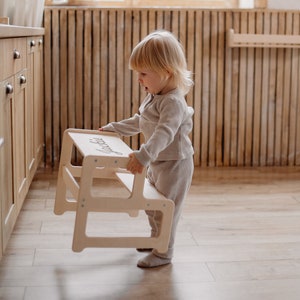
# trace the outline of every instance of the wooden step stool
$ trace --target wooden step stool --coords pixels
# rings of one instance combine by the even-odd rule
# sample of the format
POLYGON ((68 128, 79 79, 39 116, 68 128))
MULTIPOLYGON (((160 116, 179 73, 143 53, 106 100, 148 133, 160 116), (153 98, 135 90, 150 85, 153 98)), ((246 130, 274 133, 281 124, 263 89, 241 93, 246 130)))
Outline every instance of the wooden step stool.
POLYGON ((167 251, 169 242, 174 209, 174 204, 172 200, 167 199, 154 188, 145 177, 146 170, 141 174, 134 175, 125 170, 129 160, 128 155, 133 151, 119 137, 116 133, 100 132, 96 130, 68 129, 64 132, 59 169, 57 187, 54 210, 55 214, 60 215, 67 211, 75 211, 76 213, 72 250, 76 252, 79 252, 88 247, 95 247, 154 248, 163 253, 167 251), (151 210, 162 211, 163 217, 160 233, 158 237, 89 237, 86 233, 88 212, 123 212, 127 213, 132 217, 137 216, 140 210, 151 210), (104 178, 115 179, 121 182, 130 193, 129 197, 125 199, 114 195, 102 197, 96 197, 91 195, 91 190, 94 178, 104 178), (71 162, 71 158, 74 147, 80 152, 83 157, 83 161, 81 166, 74 166, 71 162), (70 191, 74 199, 71 201, 67 199, 67 190, 70 191))

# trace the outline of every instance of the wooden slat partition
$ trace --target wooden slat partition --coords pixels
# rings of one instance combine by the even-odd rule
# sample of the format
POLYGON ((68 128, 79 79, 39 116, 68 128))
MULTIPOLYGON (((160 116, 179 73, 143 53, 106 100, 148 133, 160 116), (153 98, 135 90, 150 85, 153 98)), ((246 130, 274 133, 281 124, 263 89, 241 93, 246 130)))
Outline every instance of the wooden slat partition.
MULTIPOLYGON (((227 44, 227 33, 231 28, 239 34, 299 35, 299 22, 300 12, 227 10, 175 9, 120 9, 57 7, 45 7, 44 22, 46 31, 45 42, 45 121, 46 164, 54 166, 58 166, 62 134, 65 129, 70 127, 94 129, 109 122, 129 117, 136 112, 144 95, 137 82, 136 74, 128 70, 128 59, 134 45, 147 34, 153 30, 162 28, 172 31, 181 41, 185 48, 189 67, 194 74, 195 85, 187 96, 187 101, 195 110, 193 131, 191 136, 195 150, 195 165, 206 166, 291 166, 300 165, 300 72, 299 49, 271 48, 230 48, 227 44)), ((130 146, 135 149, 143 142, 143 138, 139 136, 125 139, 130 146)))

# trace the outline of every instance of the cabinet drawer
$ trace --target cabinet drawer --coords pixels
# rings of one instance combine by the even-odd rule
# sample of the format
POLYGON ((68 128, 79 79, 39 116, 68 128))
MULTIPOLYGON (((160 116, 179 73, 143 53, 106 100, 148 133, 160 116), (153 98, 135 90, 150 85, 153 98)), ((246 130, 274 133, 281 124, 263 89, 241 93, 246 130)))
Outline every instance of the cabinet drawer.
POLYGON ((0 83, 0 101, 4 101, 8 99, 9 98, 11 98, 13 93, 14 93, 14 77, 11 77, 1 82, 0 83))
POLYGON ((27 53, 29 54, 34 52, 43 48, 43 37, 41 36, 35 36, 33 37, 28 37, 27 40, 27 53))
POLYGON ((26 67, 26 38, 16 38, 12 39, 0 39, 0 56, 3 63, 0 70, 0 80, 3 80, 20 71, 26 67))
POLYGON ((14 79, 15 89, 15 93, 18 93, 27 86, 27 70, 25 69, 15 75, 15 81, 14 79))

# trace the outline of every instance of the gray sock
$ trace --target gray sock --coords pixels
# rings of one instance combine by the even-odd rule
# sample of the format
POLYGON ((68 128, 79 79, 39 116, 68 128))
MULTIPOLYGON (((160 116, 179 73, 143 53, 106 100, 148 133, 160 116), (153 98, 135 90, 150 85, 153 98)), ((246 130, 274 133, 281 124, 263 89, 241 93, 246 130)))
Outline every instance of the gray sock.
POLYGON ((152 253, 150 253, 150 254, 146 256, 138 261, 137 266, 143 268, 151 268, 160 266, 165 265, 171 263, 171 259, 169 258, 162 258, 157 256, 152 253))

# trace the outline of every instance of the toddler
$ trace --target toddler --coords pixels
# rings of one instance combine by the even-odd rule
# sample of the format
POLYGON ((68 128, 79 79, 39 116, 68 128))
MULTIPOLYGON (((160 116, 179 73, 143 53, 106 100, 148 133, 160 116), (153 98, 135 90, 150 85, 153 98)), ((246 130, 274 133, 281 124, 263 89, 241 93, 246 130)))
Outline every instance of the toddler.
MULTIPOLYGON (((147 94, 139 109, 139 113, 128 119, 117 122, 112 122, 98 129, 102 131, 113 131, 125 136, 131 136, 142 132, 145 138, 145 143, 141 145, 139 150, 135 151, 129 155, 130 159, 126 169, 134 174, 142 172, 143 168, 147 167, 147 177, 157 190, 170 200, 174 201, 175 207, 170 239, 167 252, 161 254, 155 249, 136 249, 140 251, 150 251, 148 255, 138 261, 138 267, 149 268, 169 264, 173 257, 176 228, 182 211, 182 205, 190 186, 193 173, 193 148, 189 136, 193 125, 192 118, 194 110, 186 104, 185 96, 193 84, 191 74, 188 70, 183 48, 173 34, 164 30, 159 30, 151 33, 135 46, 130 57, 129 68, 137 72, 139 84, 143 87, 147 94)), ((151 237, 159 235, 162 213, 158 211, 146 211, 151 229, 151 237)))

